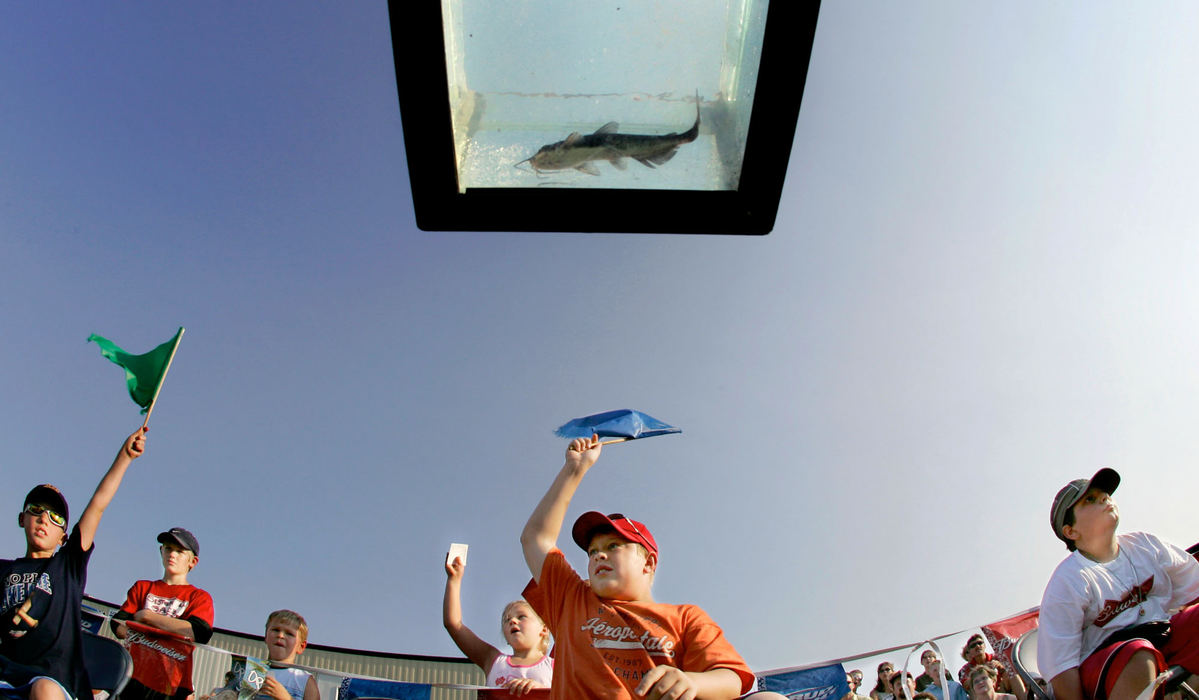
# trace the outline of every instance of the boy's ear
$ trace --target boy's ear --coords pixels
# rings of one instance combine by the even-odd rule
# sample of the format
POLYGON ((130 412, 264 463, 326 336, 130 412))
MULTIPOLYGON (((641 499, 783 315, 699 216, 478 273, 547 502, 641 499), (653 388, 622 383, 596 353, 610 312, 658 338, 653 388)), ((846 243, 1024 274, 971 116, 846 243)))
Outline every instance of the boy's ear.
POLYGON ((1070 525, 1063 525, 1062 530, 1063 536, 1072 541, 1077 540, 1080 534, 1074 526, 1070 525))
POLYGON ((644 573, 652 573, 656 572, 657 560, 657 555, 651 552, 647 553, 646 563, 644 569, 644 573))
POLYGON ((192 558, 189 564, 189 572, 194 569, 198 561, 198 555, 193 554, 192 558))
POLYGON ((296 656, 302 653, 306 649, 307 643, 307 639, 302 641, 298 642, 296 649, 296 656))
POLYGON ((24 511, 22 511, 18 513, 18 526, 23 529, 24 527, 23 521, 24 519, 24 515, 25 515, 24 511))

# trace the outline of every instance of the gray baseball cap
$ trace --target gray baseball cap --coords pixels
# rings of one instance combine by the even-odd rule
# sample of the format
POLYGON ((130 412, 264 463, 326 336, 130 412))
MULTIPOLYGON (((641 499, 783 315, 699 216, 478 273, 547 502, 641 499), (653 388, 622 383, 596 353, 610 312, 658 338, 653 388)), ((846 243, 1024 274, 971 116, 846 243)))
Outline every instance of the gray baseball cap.
POLYGON ((1089 479, 1075 479, 1061 489, 1054 498, 1051 510, 1051 526, 1055 535, 1072 549, 1073 543, 1061 533, 1064 525, 1067 512, 1082 499, 1086 492, 1092 488, 1096 488, 1110 495, 1115 491, 1120 482, 1120 476, 1115 470, 1108 468, 1102 468, 1089 479))

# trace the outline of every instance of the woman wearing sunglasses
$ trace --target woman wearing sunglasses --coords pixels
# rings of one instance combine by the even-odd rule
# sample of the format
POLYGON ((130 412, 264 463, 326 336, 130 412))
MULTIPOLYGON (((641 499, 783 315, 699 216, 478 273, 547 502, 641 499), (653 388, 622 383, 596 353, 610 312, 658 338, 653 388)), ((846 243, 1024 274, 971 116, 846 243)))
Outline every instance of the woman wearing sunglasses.
POLYGON ((893 696, 890 690, 889 680, 896 670, 893 663, 885 661, 878 664, 876 671, 877 675, 876 684, 869 694, 869 697, 873 700, 893 700, 893 696))

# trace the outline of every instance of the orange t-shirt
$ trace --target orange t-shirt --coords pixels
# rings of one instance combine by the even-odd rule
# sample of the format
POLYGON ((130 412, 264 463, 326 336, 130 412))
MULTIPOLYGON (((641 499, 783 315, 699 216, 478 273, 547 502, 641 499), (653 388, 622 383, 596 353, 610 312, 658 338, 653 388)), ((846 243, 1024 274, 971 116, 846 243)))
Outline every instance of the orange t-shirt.
POLYGON ((754 680, 753 673, 709 616, 697 606, 611 601, 600 599, 569 565, 561 551, 555 548, 545 558, 538 587, 539 591, 530 602, 552 631, 555 639, 555 662, 550 699, 608 698, 634 700, 633 692, 644 674, 657 665, 671 665, 688 672, 701 672, 727 667, 741 678, 743 694, 748 691, 754 680))

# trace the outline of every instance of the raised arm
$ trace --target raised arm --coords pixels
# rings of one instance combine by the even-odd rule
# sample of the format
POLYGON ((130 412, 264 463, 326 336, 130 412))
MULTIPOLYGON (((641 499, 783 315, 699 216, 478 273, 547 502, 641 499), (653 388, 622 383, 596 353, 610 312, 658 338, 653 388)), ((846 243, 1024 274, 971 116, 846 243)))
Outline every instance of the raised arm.
POLYGON ((555 547, 569 504, 583 477, 598 458, 602 449, 597 435, 588 438, 579 438, 572 441, 567 449, 564 465, 546 493, 536 507, 525 526, 520 538, 526 562, 534 578, 539 582, 545 557, 555 547))
POLYGON ((145 435, 149 428, 141 427, 126 439, 109 469, 101 480, 78 522, 81 548, 85 551, 89 551, 94 543, 94 537, 103 514, 115 495, 126 471, 132 461, 143 454, 145 447, 145 435))
POLYGON ((480 638, 468 627, 463 624, 462 619, 460 599, 460 589, 464 571, 464 565, 461 558, 456 557, 453 561, 445 566, 447 579, 443 601, 443 623, 447 631, 455 643, 468 659, 487 673, 501 651, 480 638))
POLYGON ((1027 688, 1021 676, 1010 669, 1006 676, 1009 681, 1010 692, 1015 695, 1018 700, 1026 700, 1027 696, 1027 688))

